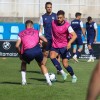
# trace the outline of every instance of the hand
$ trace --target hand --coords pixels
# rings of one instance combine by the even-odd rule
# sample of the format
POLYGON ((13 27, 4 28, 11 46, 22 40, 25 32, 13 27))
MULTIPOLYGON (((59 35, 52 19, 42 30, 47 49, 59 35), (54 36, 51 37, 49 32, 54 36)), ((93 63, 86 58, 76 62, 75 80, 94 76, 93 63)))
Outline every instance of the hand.
POLYGON ((71 43, 68 43, 67 46, 67 50, 71 48, 71 43))
POLYGON ((42 47, 43 45, 44 50, 47 46, 48 44, 48 40, 47 42, 43 42, 42 47))

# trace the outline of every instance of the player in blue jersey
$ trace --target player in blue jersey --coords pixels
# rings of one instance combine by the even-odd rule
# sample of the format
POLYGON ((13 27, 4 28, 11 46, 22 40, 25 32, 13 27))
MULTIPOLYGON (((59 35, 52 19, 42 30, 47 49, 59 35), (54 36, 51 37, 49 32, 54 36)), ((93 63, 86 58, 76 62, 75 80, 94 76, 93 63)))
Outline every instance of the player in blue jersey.
MULTIPOLYGON (((46 2, 45 6, 46 12, 44 15, 43 14, 41 18, 40 19, 40 23, 39 21, 40 27, 40 31, 42 34, 44 30, 44 35, 46 38, 48 42, 48 43, 45 47, 45 44, 42 46, 46 48, 43 48, 44 59, 43 60, 44 64, 46 65, 47 60, 49 53, 50 50, 52 46, 52 37, 51 32, 52 24, 51 24, 53 20, 57 19, 57 17, 56 13, 53 13, 52 10, 52 3, 50 2, 46 2)), ((57 57, 57 58, 60 63, 60 56, 57 57)), ((56 72, 59 73, 59 71, 56 72)))
POLYGON ((71 25, 73 29, 77 35, 77 39, 74 41, 73 46, 73 58, 77 63, 78 61, 78 59, 77 58, 81 52, 83 48, 82 34, 82 32, 85 37, 85 31, 83 27, 83 22, 79 19, 81 19, 81 15, 83 15, 81 13, 77 12, 75 15, 76 18, 72 21, 71 20, 71 25), (78 46, 78 50, 77 48, 78 46))
POLYGON ((93 18, 89 16, 87 19, 86 25, 87 39, 87 43, 90 55, 90 57, 88 61, 89 62, 94 62, 93 51, 92 45, 95 41, 96 43, 97 35, 97 24, 91 19, 93 18))

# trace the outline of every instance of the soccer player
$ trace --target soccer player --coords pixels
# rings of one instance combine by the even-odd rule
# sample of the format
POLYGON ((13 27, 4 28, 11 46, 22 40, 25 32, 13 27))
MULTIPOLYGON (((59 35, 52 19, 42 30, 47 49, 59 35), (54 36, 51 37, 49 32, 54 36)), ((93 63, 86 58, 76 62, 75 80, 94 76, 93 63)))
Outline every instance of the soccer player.
POLYGON ((61 55, 62 59, 62 62, 64 67, 69 73, 72 77, 72 83, 75 83, 77 80, 77 78, 74 73, 72 67, 68 65, 68 58, 67 60, 68 49, 70 49, 72 43, 76 38, 77 37, 76 34, 70 25, 66 20, 65 22, 65 12, 63 10, 59 10, 57 13, 57 20, 52 21, 52 47, 50 53, 50 57, 52 62, 56 68, 56 69, 60 71, 62 75, 64 80, 68 79, 67 78, 67 75, 62 69, 60 64, 56 58, 58 55, 61 55), (65 37, 68 37, 70 33, 71 35, 72 33, 72 37, 69 41, 68 43, 68 39, 65 37))
POLYGON ((26 85, 26 64, 30 64, 30 62, 34 59, 36 60, 41 69, 41 70, 45 77, 47 81, 48 85, 52 85, 51 81, 50 80, 48 72, 46 67, 43 63, 43 55, 41 49, 39 45, 39 38, 46 42, 48 41, 42 36, 40 36, 42 35, 38 33, 40 32, 34 29, 33 28, 33 22, 31 20, 27 20, 25 23, 26 29, 19 33, 19 37, 16 43, 16 47, 17 51, 19 54, 21 61, 22 61, 21 66, 22 83, 22 85, 26 85), (20 50, 20 45, 22 45, 21 49, 20 50))
POLYGON ((90 57, 88 61, 86 62, 94 62, 93 51, 92 45, 95 41, 96 43, 97 35, 97 24, 91 19, 93 18, 89 16, 87 19, 86 25, 87 39, 87 43, 90 55, 90 57))
POLYGON ((78 59, 77 58, 81 52, 83 48, 82 34, 82 32, 85 37, 85 31, 83 27, 83 22, 79 19, 81 19, 81 16, 82 14, 78 12, 75 14, 76 20, 75 18, 72 22, 71 20, 71 25, 73 29, 77 35, 77 39, 74 41, 73 46, 73 58, 77 63, 78 61, 78 59), (78 50, 77 48, 78 45, 78 50))
POLYGON ((99 60, 94 70, 93 71, 90 81, 88 88, 88 90, 86 100, 97 100, 97 99, 100 94, 100 60, 99 60))
MULTIPOLYGON (((44 58, 43 59, 43 63, 46 65, 47 60, 49 53, 50 50, 52 45, 52 39, 51 30, 52 24, 51 24, 53 19, 54 21, 57 17, 56 13, 53 13, 52 10, 52 3, 50 2, 46 2, 45 6, 46 12, 43 16, 42 14, 42 17, 40 19, 40 24, 39 22, 40 26, 40 32, 43 33, 43 27, 44 29, 44 35, 46 38, 48 42, 48 44, 46 46, 44 45, 45 48, 43 48, 43 52, 44 58)), ((60 57, 58 54, 58 58, 57 56, 59 63, 60 61, 60 57)), ((59 71, 56 72, 59 73, 59 71)))

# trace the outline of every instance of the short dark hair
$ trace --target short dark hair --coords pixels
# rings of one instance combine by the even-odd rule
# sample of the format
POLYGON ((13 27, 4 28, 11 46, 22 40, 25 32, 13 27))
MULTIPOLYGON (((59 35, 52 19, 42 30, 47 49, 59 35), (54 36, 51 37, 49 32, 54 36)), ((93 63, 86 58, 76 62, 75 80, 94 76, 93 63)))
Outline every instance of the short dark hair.
POLYGON ((93 19, 92 18, 90 15, 87 19, 88 23, 89 22, 93 19))
POLYGON ((76 12, 75 17, 78 18, 76 17, 83 15, 79 12, 76 12))
POLYGON ((28 24, 32 24, 33 26, 33 21, 29 20, 28 19, 25 23, 25 25, 26 29, 28 24))
POLYGON ((45 4, 45 8, 48 4, 52 5, 52 3, 50 2, 46 2, 45 4))
POLYGON ((57 17, 59 15, 63 15, 64 17, 65 13, 63 10, 59 10, 57 13, 57 17))

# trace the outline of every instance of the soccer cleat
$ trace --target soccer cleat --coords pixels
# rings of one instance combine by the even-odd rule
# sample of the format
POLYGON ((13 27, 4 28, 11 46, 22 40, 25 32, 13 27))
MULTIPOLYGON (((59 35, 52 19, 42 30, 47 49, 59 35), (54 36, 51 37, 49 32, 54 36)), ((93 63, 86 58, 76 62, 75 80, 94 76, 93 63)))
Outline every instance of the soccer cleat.
POLYGON ((94 62, 94 61, 93 57, 92 59, 90 59, 86 62, 94 62))
POLYGON ((78 57, 73 56, 73 59, 77 62, 79 62, 77 58, 78 57))
POLYGON ((64 82, 67 78, 67 73, 63 74, 62 76, 64 80, 64 82))
POLYGON ((52 82, 51 81, 46 83, 49 84, 47 85, 52 86, 52 82))
POLYGON ((73 77, 72 78, 72 83, 76 83, 77 81, 77 77, 75 76, 73 77))
POLYGON ((94 62, 94 58, 93 59, 92 57, 91 62, 94 62))
POLYGON ((22 85, 27 85, 27 83, 26 82, 22 82, 22 85))

